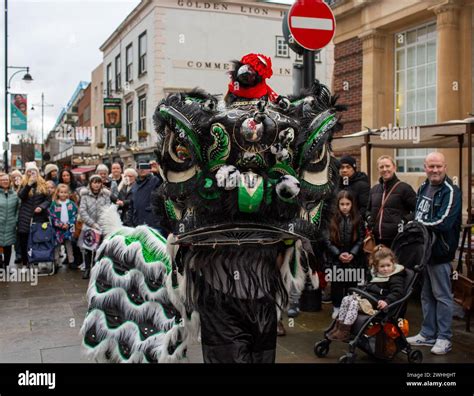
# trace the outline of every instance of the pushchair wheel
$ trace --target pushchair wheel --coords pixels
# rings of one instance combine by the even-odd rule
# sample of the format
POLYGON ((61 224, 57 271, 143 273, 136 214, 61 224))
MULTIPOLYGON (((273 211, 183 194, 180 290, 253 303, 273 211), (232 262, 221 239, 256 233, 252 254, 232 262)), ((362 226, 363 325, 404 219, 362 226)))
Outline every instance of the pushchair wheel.
POLYGON ((411 363, 422 363, 423 359, 423 355, 421 351, 417 349, 413 350, 411 350, 408 355, 408 362, 411 363))
POLYGON ((317 342, 314 347, 314 352, 317 357, 322 358, 326 357, 329 351, 330 340, 323 340, 318 342, 317 342))
POLYGON ((339 363, 346 364, 351 364, 355 362, 356 358, 356 354, 354 353, 348 352, 340 357, 339 359, 339 363))

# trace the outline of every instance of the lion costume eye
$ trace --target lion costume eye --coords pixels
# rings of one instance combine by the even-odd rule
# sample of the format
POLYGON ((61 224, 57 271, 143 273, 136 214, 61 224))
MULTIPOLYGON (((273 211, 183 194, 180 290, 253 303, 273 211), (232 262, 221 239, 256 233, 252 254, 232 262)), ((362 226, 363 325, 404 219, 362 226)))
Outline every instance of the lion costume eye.
POLYGON ((163 149, 163 156, 165 164, 163 171, 163 176, 168 182, 175 183, 179 183, 187 181, 196 175, 198 169, 193 160, 192 153, 186 140, 186 134, 184 134, 184 139, 179 131, 173 130, 167 126, 166 131, 165 143, 163 149))
POLYGON ((323 186, 329 182, 329 171, 330 157, 329 153, 326 148, 326 145, 324 145, 318 157, 316 154, 315 157, 310 163, 302 175, 302 179, 314 186, 323 186))
POLYGON ((183 164, 188 161, 192 158, 191 153, 185 142, 181 133, 177 136, 175 132, 171 132, 169 135, 169 138, 167 146, 167 150, 169 155, 174 162, 178 163, 183 164))

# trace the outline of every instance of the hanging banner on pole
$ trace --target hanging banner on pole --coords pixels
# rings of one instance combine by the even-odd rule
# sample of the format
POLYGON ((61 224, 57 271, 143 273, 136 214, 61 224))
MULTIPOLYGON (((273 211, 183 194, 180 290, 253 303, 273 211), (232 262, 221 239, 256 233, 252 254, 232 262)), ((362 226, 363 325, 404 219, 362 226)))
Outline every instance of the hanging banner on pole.
POLYGON ((27 94, 11 94, 10 100, 11 106, 11 132, 27 132, 27 94))
POLYGON ((122 124, 121 119, 121 98, 104 98, 104 102, 103 106, 104 110, 104 128, 121 128, 122 124))

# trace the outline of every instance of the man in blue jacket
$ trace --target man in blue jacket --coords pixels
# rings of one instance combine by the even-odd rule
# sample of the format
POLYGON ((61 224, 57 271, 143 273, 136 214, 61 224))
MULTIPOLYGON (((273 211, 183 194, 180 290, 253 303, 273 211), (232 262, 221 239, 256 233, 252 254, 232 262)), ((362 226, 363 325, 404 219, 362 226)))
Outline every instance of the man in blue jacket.
POLYGON ((431 352, 440 355, 448 353, 452 348, 452 331, 453 299, 451 289, 451 277, 452 269, 451 262, 454 258, 459 239, 461 222, 462 200, 460 189, 446 176, 446 164, 444 155, 434 151, 425 158, 424 168, 428 178, 418 189, 415 219, 427 226, 435 239, 431 254, 431 259, 425 268, 421 298, 423 315, 423 323, 419 334, 408 338, 408 342, 412 345, 423 345, 432 346, 431 352))
POLYGON ((125 224, 126 225, 135 227, 141 225, 147 225, 161 232, 161 219, 152 211, 152 193, 156 191, 162 182, 161 178, 152 174, 150 165, 147 163, 140 163, 138 166, 138 178, 131 191, 132 195, 129 212, 125 224))

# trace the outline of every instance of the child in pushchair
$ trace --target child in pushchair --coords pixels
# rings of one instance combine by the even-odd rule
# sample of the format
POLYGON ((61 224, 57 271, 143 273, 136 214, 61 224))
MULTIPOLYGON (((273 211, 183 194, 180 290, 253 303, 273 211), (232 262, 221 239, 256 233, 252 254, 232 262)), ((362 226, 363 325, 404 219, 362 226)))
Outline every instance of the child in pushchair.
POLYGON ((396 259, 394 253, 388 248, 383 245, 377 245, 372 255, 370 262, 372 277, 371 281, 365 286, 360 289, 365 290, 376 300, 376 307, 372 307, 372 303, 366 298, 361 298, 361 296, 354 292, 344 297, 334 326, 331 331, 327 334, 327 338, 332 341, 339 341, 348 342, 350 338, 350 329, 357 319, 359 310, 367 314, 376 314, 375 308, 381 310, 402 297, 403 296, 405 271, 404 266, 395 263, 396 259))
POLYGON ((409 362, 421 362, 423 357, 420 350, 412 350, 406 339, 408 331, 408 323, 403 317, 406 310, 406 303, 414 288, 418 275, 429 258, 430 237, 425 227, 419 223, 413 222, 405 226, 404 232, 398 234, 392 245, 393 251, 386 247, 382 246, 377 247, 371 257, 372 273, 373 279, 362 289, 349 288, 349 295, 345 297, 337 319, 333 321, 325 333, 325 339, 315 344, 314 352, 319 357, 325 357, 329 351, 330 341, 340 341, 349 342, 349 352, 340 358, 340 362, 349 363, 354 362, 356 357, 355 351, 357 347, 377 359, 390 360, 401 350, 407 353, 409 362), (405 265, 396 264, 397 261, 405 265))

